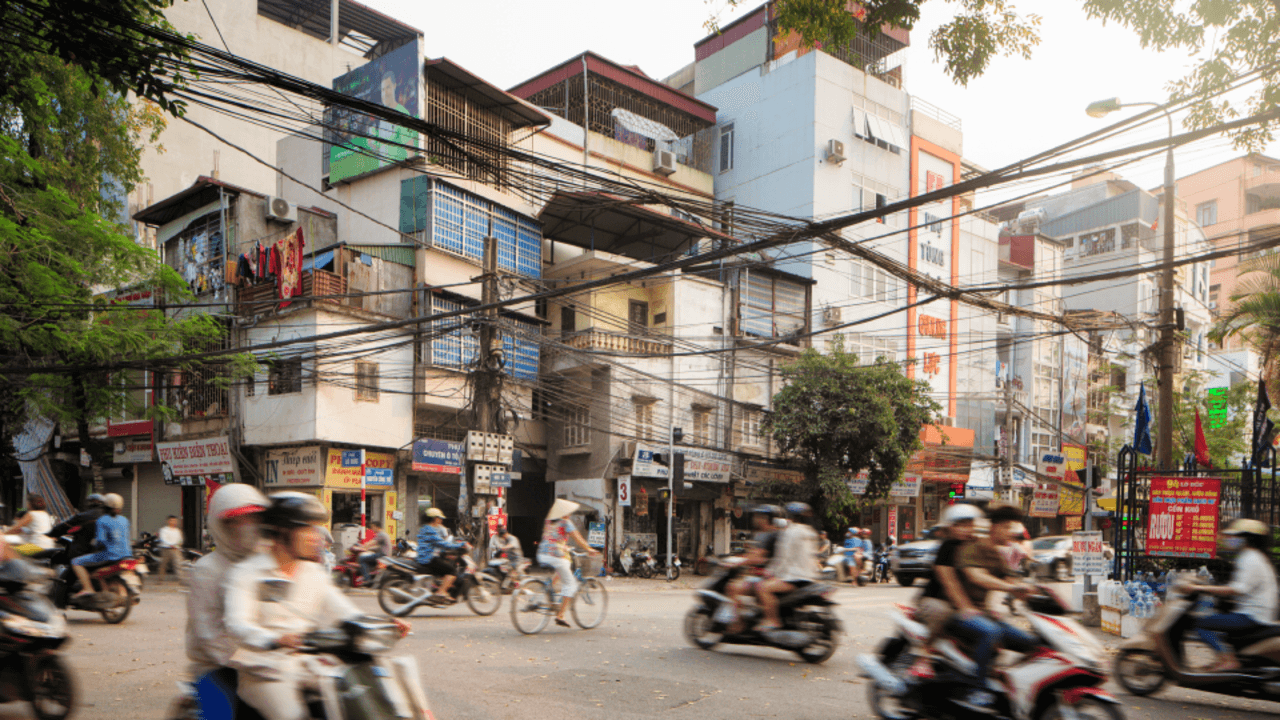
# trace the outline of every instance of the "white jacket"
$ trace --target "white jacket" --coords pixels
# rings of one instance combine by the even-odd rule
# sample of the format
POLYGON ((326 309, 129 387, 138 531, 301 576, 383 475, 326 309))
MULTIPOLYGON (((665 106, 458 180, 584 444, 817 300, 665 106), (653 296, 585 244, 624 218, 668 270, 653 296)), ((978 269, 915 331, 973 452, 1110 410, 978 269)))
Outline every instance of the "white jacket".
POLYGON ((768 572, 777 578, 787 582, 812 581, 818 577, 817 553, 818 537, 812 527, 804 523, 792 522, 779 535, 772 559, 767 567, 768 572))
POLYGON ((274 555, 264 552, 252 556, 234 566, 228 575, 226 607, 226 624, 228 632, 243 646, 258 650, 269 650, 275 648, 279 639, 285 635, 309 632, 326 627, 331 627, 362 614, 335 585, 319 564, 300 560, 292 577, 281 575, 274 555), (265 602, 259 596, 262 581, 268 578, 283 578, 292 581, 285 596, 279 602, 265 602))

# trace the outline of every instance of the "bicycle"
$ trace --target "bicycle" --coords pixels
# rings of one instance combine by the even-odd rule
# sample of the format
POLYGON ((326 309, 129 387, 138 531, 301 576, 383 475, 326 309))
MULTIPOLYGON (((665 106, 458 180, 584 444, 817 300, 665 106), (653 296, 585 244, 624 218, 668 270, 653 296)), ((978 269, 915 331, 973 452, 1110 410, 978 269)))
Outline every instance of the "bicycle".
MULTIPOLYGON (((544 575, 540 577, 528 577, 521 582, 512 593, 511 614, 514 627, 523 634, 537 634, 546 627, 559 608, 559 603, 553 590, 554 576, 548 577, 544 575)), ((574 622, 582 629, 591 629, 601 625, 607 612, 608 598, 604 584, 597 578, 602 560, 599 556, 588 556, 584 553, 572 552, 576 577, 582 578, 577 593, 571 598, 567 599, 574 622)))

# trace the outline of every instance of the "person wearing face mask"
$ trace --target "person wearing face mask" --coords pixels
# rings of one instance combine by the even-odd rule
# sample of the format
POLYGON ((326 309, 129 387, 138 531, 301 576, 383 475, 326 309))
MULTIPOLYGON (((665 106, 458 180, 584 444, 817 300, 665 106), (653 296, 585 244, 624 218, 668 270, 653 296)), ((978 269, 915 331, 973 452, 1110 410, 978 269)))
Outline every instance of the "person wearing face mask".
POLYGON ((1240 668, 1240 663, 1231 650, 1222 640, 1221 635, 1247 635, 1265 626, 1275 624, 1277 617, 1278 589, 1276 572, 1269 558, 1270 528, 1259 520, 1237 519, 1225 530, 1223 543, 1227 550, 1236 552, 1231 582, 1223 586, 1200 586, 1195 589, 1205 594, 1232 599, 1235 603, 1232 611, 1212 614, 1197 620, 1196 628, 1201 639, 1218 653, 1218 659, 1210 672, 1223 672, 1240 668))

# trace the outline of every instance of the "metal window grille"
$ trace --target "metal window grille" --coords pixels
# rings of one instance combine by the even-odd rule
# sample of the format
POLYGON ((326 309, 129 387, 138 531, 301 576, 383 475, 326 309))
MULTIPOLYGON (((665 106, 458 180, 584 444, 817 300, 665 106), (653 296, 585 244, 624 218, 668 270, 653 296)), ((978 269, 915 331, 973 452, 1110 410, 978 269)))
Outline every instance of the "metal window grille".
POLYGON ((653 429, 653 403, 649 402, 634 402, 635 431, 636 438, 640 440, 652 440, 654 436, 653 429))
MULTIPOLYGON (((228 383, 230 379, 225 365, 209 364, 182 372, 179 376, 175 387, 171 388, 171 398, 184 419, 227 416, 229 402, 228 383)), ((224 334, 219 337, 195 343, 187 349, 193 353, 222 350, 229 347, 229 336, 224 334)))
POLYGON ((426 138, 425 155, 429 164, 440 165, 469 179, 500 187, 506 187, 509 182, 510 160, 506 152, 512 128, 510 120, 474 103, 466 95, 445 88, 429 79, 425 82, 426 108, 426 120, 454 136, 448 140, 432 136, 426 138))
POLYGON ((379 367, 376 363, 366 362, 356 362, 355 368, 356 400, 377 402, 379 398, 379 367))
POLYGON ((414 235, 425 244, 479 263, 483 262, 485 237, 495 237, 499 270, 527 277, 540 277, 542 262, 541 252, 542 242, 541 226, 534 220, 481 197, 427 177, 421 176, 401 182, 400 231, 414 235))
POLYGON ((761 427, 762 413, 755 411, 745 411, 739 422, 739 431, 740 441, 742 445, 753 446, 758 447, 762 445, 761 427))
POLYGON ((302 358, 293 358, 268 362, 268 395, 277 395, 301 392, 302 388, 302 358))
POLYGON ((577 447, 587 445, 590 440, 590 409, 585 406, 571 406, 566 409, 564 429, 564 447, 577 447))

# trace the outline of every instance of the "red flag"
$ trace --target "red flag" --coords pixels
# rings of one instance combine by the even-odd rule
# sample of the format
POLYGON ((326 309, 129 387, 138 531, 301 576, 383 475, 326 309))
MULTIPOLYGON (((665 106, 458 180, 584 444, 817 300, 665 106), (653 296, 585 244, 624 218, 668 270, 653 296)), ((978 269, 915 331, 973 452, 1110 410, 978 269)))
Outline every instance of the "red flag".
POLYGON ((1197 409, 1195 417, 1195 457, 1198 464, 1206 468, 1213 468, 1199 412, 1197 409))

